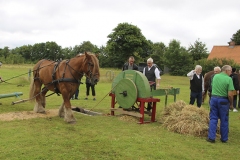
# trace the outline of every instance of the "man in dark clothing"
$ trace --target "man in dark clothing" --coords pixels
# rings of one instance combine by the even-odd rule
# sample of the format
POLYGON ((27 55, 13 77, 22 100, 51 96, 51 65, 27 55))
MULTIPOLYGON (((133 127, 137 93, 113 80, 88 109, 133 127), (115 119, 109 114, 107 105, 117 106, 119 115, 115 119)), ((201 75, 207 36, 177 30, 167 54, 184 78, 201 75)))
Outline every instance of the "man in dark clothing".
POLYGON ((203 77, 201 73, 202 71, 202 67, 200 65, 196 65, 195 70, 190 71, 187 75, 188 78, 189 76, 190 82, 190 91, 191 89, 190 98, 190 104, 193 105, 195 101, 196 98, 197 100, 197 105, 200 109, 202 102, 202 94, 204 91, 204 81, 203 77))
POLYGON ((234 107, 233 112, 238 112, 237 108, 236 110, 237 100, 237 96, 239 93, 239 85, 238 76, 236 72, 236 68, 232 68, 232 74, 230 75, 231 79, 232 77, 233 83, 235 90, 233 94, 233 109, 234 107))
POLYGON ((212 82, 213 78, 215 75, 216 74, 220 73, 221 72, 221 68, 218 66, 216 67, 214 67, 214 74, 210 77, 209 82, 208 93, 209 91, 209 102, 210 102, 212 90, 212 82))
MULTIPOLYGON (((130 56, 128 60, 129 61, 125 63, 122 68, 122 71, 127 70, 134 70, 138 71, 138 66, 135 64, 134 63, 135 60, 133 56, 130 56)), ((132 108, 137 108, 133 106, 132 106, 132 108)), ((120 105, 119 108, 122 108, 120 105)))
POLYGON ((130 56, 128 60, 128 62, 126 62, 123 66, 122 71, 127 70, 138 70, 138 66, 135 64, 134 63, 135 60, 133 56, 130 56))
POLYGON ((96 96, 95 88, 95 84, 91 84, 90 79, 86 77, 86 96, 85 100, 89 100, 88 99, 89 94, 90 90, 91 87, 91 90, 94 102, 96 100, 95 96, 96 96))

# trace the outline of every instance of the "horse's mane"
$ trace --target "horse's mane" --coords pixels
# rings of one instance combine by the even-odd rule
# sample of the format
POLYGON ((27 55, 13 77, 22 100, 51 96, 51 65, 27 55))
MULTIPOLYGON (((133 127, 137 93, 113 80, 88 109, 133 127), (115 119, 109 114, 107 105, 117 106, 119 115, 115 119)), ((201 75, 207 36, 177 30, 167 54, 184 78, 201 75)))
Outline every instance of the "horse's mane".
MULTIPOLYGON (((92 62, 94 63, 93 72, 97 71, 98 69, 99 71, 99 61, 95 54, 91 53, 88 54, 91 55, 92 62)), ((99 75, 100 77, 100 73, 98 73, 99 75)), ((95 73, 94 72, 94 74, 95 74, 95 73)))

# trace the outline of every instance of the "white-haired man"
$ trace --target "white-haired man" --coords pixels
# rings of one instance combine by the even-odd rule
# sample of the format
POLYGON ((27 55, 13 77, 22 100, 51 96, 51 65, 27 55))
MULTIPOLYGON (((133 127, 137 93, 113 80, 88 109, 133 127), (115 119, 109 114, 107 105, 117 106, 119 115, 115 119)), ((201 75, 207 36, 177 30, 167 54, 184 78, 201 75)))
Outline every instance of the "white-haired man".
POLYGON ((224 143, 228 142, 229 122, 229 108, 233 110, 233 93, 232 93, 235 89, 231 77, 229 77, 232 71, 232 67, 228 65, 224 65, 222 68, 222 72, 218 74, 215 75, 212 82, 212 96, 210 102, 210 110, 209 119, 210 119, 209 123, 208 136, 207 141, 213 143, 215 142, 218 119, 220 119, 220 130, 221 138, 220 140, 224 143))
MULTIPOLYGON (((153 65, 153 59, 151 58, 150 57, 147 61, 147 65, 145 68, 144 66, 143 73, 147 78, 148 80, 151 84, 151 91, 152 89, 156 90, 156 86, 159 87, 160 85, 160 81, 161 77, 160 76, 160 72, 158 68, 153 65), (156 82, 156 78, 157 80, 157 85, 156 82)), ((147 110, 150 111, 151 109, 151 103, 148 103, 148 105, 147 110)))
POLYGON ((217 67, 214 67, 214 74, 210 77, 209 82, 208 93, 209 91, 209 102, 210 102, 212 90, 212 82, 213 78, 215 75, 216 74, 220 73, 221 72, 221 68, 219 66, 215 66, 217 67))
POLYGON ((189 76, 190 82, 190 88, 191 92, 190 95, 190 102, 189 104, 193 105, 195 101, 196 98, 197 100, 197 105, 200 109, 202 102, 202 94, 204 91, 204 79, 201 73, 202 73, 202 67, 200 65, 196 65, 194 70, 190 71, 187 75, 188 78, 189 76))

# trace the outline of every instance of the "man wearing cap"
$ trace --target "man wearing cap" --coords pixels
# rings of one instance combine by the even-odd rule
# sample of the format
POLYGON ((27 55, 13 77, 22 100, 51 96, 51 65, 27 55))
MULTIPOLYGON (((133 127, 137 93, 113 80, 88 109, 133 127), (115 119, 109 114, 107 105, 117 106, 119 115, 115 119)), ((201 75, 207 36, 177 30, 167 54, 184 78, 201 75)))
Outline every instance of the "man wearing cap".
POLYGON ((237 102, 237 96, 239 93, 239 83, 238 76, 236 72, 236 68, 232 68, 232 74, 230 76, 232 79, 235 90, 233 93, 233 112, 238 112, 237 108, 236 110, 237 102))
POLYGON ((212 94, 210 102, 210 112, 209 116, 210 122, 209 120, 208 138, 206 139, 208 142, 215 143, 216 133, 218 121, 219 118, 220 120, 220 130, 221 138, 220 140, 224 143, 228 142, 229 122, 229 108, 233 109, 233 97, 232 93, 234 89, 233 82, 230 76, 232 70, 231 66, 225 64, 222 68, 222 72, 218 74, 215 75, 212 82, 212 94))

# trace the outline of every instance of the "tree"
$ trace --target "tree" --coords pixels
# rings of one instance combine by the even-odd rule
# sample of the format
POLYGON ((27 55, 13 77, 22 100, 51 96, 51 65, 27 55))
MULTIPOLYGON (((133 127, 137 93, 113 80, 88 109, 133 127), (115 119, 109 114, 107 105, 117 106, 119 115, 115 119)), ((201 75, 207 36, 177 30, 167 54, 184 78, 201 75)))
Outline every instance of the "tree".
POLYGON ((198 38, 198 41, 197 39, 193 45, 191 43, 188 49, 188 51, 192 57, 193 61, 197 61, 201 59, 207 58, 209 54, 208 53, 207 49, 206 44, 202 43, 198 38))
POLYGON ((31 57, 32 47, 31 45, 24 45, 20 47, 16 47, 15 49, 12 49, 12 53, 15 54, 19 54, 27 61, 31 61, 31 57))
POLYGON ((9 47, 5 46, 3 49, 2 48, 0 53, 2 57, 3 56, 5 60, 10 53, 10 51, 9 47))
POLYGON ((66 47, 62 49, 61 52, 63 56, 62 60, 63 59, 69 59, 74 56, 73 52, 72 51, 72 47, 66 47))
POLYGON ((154 43, 153 46, 152 54, 150 55, 153 59, 155 64, 156 64, 161 68, 163 69, 164 67, 164 53, 166 50, 167 49, 164 43, 160 42, 156 43, 154 43))
POLYGON ((232 35, 231 41, 234 41, 235 43, 235 45, 240 45, 240 28, 236 33, 232 35))
POLYGON ((170 74, 175 75, 180 75, 178 76, 186 75, 187 72, 192 69, 193 65, 191 56, 190 55, 185 48, 180 46, 180 42, 176 40, 172 40, 169 44, 169 46, 166 51, 164 55, 164 63, 170 70, 170 74))
POLYGON ((79 45, 75 45, 75 47, 73 49, 73 53, 76 55, 80 53, 88 52, 97 53, 99 52, 99 50, 97 46, 92 44, 90 41, 84 41, 79 45))
POLYGON ((118 67, 118 68, 122 67, 123 63, 129 58, 127 57, 134 55, 137 51, 137 54, 143 57, 147 57, 151 53, 147 53, 150 47, 149 43, 143 35, 138 27, 127 23, 121 23, 115 28, 114 28, 112 33, 107 36, 109 39, 107 43, 106 49, 110 57, 111 61, 114 66, 112 67, 118 67))
POLYGON ((61 59, 64 57, 61 55, 61 46, 60 46, 55 42, 46 42, 45 44, 45 48, 44 55, 47 55, 44 57, 51 60, 55 60, 53 61, 61 59))
POLYGON ((45 43, 35 43, 32 48, 31 56, 33 61, 34 62, 35 62, 41 59, 47 58, 47 55, 45 53, 45 43))

